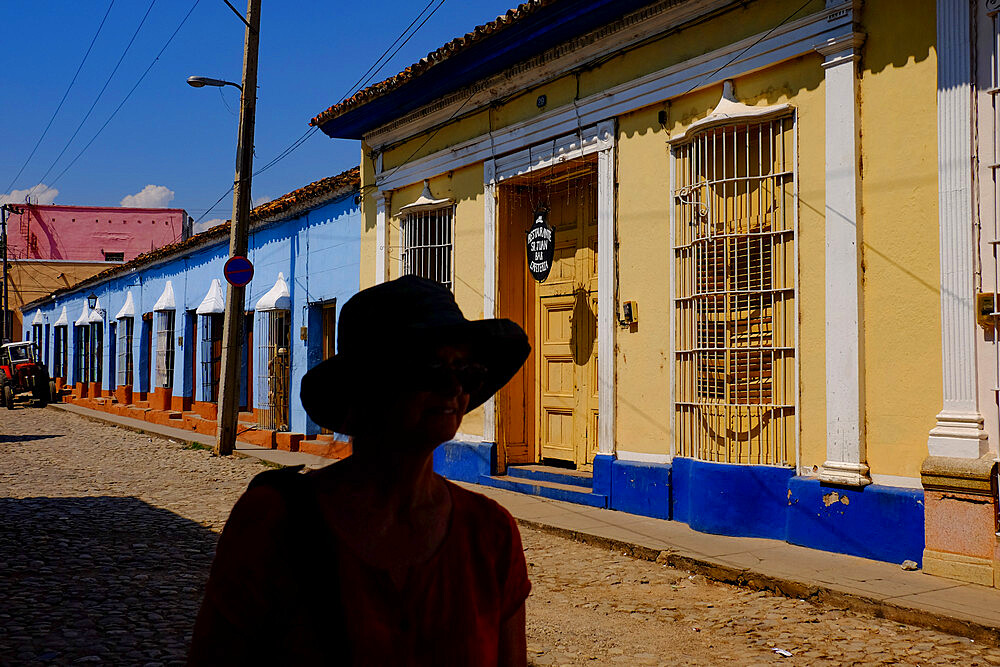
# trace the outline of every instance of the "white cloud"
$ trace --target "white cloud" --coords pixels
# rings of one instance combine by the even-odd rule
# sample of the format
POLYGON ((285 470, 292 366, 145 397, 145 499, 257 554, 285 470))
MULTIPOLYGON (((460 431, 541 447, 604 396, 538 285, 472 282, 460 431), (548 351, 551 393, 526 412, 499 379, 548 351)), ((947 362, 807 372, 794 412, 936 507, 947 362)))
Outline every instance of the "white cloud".
POLYGON ((149 184, 136 194, 128 195, 121 200, 120 205, 124 207, 149 208, 166 208, 175 195, 173 191, 162 185, 155 185, 149 184))
POLYGON ((253 199, 252 203, 252 207, 256 207, 269 202, 273 200, 273 197, 267 196, 268 195, 263 195, 253 199))
POLYGON ((59 192, 58 189, 53 188, 40 183, 32 188, 21 190, 13 190, 7 194, 0 195, 0 204, 5 203, 12 203, 21 204, 25 202, 25 196, 30 194, 31 203, 36 204, 45 205, 52 204, 59 192))
POLYGON ((195 234, 200 233, 225 222, 227 219, 219 218, 209 220, 198 223, 193 226, 193 233, 195 234))

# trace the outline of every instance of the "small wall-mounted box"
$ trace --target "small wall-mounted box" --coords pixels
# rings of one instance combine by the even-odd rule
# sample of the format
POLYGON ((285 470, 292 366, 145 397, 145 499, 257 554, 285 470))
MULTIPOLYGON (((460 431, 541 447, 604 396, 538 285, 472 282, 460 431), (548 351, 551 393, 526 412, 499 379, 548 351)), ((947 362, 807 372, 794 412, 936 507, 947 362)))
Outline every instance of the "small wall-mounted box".
POLYGON ((991 293, 977 293, 976 300, 976 313, 977 323, 984 328, 991 328, 996 325, 995 294, 991 293))
POLYGON ((637 303, 634 301, 626 301, 622 303, 622 321, 623 325, 630 325, 638 322, 638 316, 637 303))

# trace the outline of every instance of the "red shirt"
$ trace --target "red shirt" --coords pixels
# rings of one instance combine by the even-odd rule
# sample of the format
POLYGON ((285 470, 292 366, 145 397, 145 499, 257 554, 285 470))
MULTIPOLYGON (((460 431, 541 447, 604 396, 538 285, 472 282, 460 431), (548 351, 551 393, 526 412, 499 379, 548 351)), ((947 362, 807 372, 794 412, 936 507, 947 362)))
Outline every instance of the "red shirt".
POLYGON ((452 500, 451 522, 440 547, 429 560, 411 569, 401 587, 397 587, 387 572, 370 565, 328 531, 319 539, 301 539, 311 523, 289 520, 287 508, 267 510, 266 516, 240 499, 223 531, 194 634, 190 664, 297 664, 434 665, 496 665, 502 623, 519 610, 530 590, 520 536, 513 518, 494 501, 447 482, 452 500))

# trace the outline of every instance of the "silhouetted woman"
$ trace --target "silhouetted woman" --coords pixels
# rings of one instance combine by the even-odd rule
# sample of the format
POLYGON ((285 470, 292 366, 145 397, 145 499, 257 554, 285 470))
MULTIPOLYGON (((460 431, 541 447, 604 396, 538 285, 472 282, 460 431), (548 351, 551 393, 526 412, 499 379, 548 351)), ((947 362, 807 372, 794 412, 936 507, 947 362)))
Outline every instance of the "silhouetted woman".
POLYGON ((409 276, 361 291, 343 306, 338 331, 338 354, 312 369, 302 380, 301 399, 314 422, 353 438, 353 456, 307 475, 290 468, 259 474, 235 506, 222 534, 193 637, 190 664, 522 665, 526 663, 524 602, 530 589, 519 533, 511 516, 493 501, 449 482, 432 471, 432 454, 438 445, 454 438, 465 414, 488 399, 515 374, 531 350, 522 328, 507 320, 466 321, 449 290, 429 280, 409 276))

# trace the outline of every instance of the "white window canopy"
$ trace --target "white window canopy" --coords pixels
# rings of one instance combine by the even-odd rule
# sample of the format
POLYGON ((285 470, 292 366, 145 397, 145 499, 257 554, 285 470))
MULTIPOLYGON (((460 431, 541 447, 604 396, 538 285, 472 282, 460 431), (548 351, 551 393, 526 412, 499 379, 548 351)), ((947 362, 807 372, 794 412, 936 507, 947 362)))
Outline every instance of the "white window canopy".
POLYGON ((669 140, 670 144, 679 143, 691 138, 693 134, 716 126, 727 125, 739 120, 768 120, 784 115, 793 109, 792 105, 787 103, 778 105, 764 106, 750 106, 737 101, 734 95, 732 80, 725 80, 722 96, 714 110, 706 117, 694 122, 683 132, 669 140))
POLYGON ((221 286, 221 282, 217 279, 213 279, 209 288, 203 300, 196 310, 197 314, 202 315, 224 313, 225 307, 225 298, 221 286))
POLYGON ((103 309, 99 298, 95 300, 95 305, 88 319, 90 323, 102 323, 103 319, 102 315, 103 309))
POLYGON ((174 294, 172 286, 172 282, 168 280, 166 283, 164 290, 154 305, 153 310, 157 312, 164 311, 176 310, 174 294))
POLYGON ((69 323, 68 318, 66 306, 63 306, 59 318, 55 321, 54 326, 68 326, 69 323))
POLYGON ((41 310, 36 310, 35 314, 32 319, 30 323, 32 325, 39 325, 43 324, 43 318, 41 310))
POLYGON ((87 326, 90 321, 90 311, 87 304, 84 302, 82 309, 81 314, 78 318, 74 323, 75 326, 87 326))
POLYGON ((420 212, 432 210, 453 204, 453 200, 448 198, 442 199, 434 199, 431 193, 428 180, 423 181, 424 186, 423 191, 419 198, 412 203, 400 208, 400 214, 420 212))
POLYGON ((283 273, 279 273, 277 280, 272 288, 258 300, 255 306, 255 311, 290 310, 291 304, 290 293, 286 282, 283 273))
POLYGON ((127 294, 126 299, 124 304, 115 317, 115 319, 134 318, 136 313, 134 301, 131 290, 127 294))

